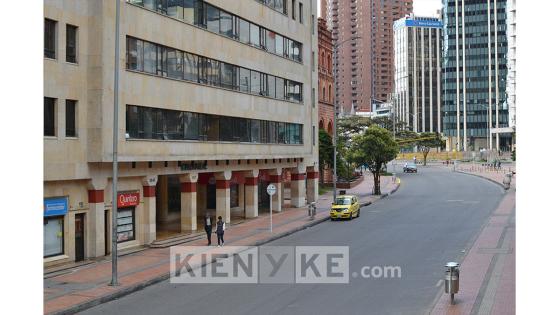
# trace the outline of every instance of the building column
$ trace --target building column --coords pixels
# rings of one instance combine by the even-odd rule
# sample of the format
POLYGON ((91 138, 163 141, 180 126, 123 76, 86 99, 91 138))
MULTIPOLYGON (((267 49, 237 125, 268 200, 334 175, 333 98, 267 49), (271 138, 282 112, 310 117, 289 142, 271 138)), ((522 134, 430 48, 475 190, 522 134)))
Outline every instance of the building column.
POLYGON ((230 223, 230 186, 229 186, 232 174, 232 171, 224 171, 215 173, 216 183, 216 223, 217 221, 217 217, 220 215, 225 223, 230 223))
POLYGON ((88 184, 88 196, 89 210, 87 214, 86 221, 87 226, 86 237, 88 241, 87 243, 86 254, 87 257, 101 257, 105 255, 105 215, 104 192, 108 182, 107 178, 92 178, 88 184))
POLYGON ((245 210, 245 218, 253 218, 258 216, 258 181, 259 169, 255 170, 247 171, 245 175, 245 193, 244 191, 245 196, 244 200, 245 210))
POLYGON ((307 199, 308 203, 315 202, 318 200, 319 185, 318 184, 319 177, 319 173, 316 166, 312 166, 307 169, 307 179, 306 183, 307 199))
POLYGON ((181 232, 188 232, 197 230, 197 190, 196 190, 198 178, 198 173, 189 173, 180 176, 181 194, 181 212, 180 216, 181 228, 181 232))
POLYGON ((147 176, 142 179, 143 191, 143 214, 143 226, 142 230, 144 239, 146 244, 152 243, 156 238, 156 185, 158 180, 158 176, 147 176))
POLYGON ((305 206, 305 167, 301 164, 297 164, 299 165, 291 170, 291 192, 290 196, 291 202, 291 206, 297 208, 305 206))
POLYGON ((272 199, 272 211, 278 212, 282 211, 283 200, 282 173, 282 168, 277 168, 275 169, 268 170, 269 175, 270 179, 270 183, 276 186, 276 194, 269 197, 272 199))

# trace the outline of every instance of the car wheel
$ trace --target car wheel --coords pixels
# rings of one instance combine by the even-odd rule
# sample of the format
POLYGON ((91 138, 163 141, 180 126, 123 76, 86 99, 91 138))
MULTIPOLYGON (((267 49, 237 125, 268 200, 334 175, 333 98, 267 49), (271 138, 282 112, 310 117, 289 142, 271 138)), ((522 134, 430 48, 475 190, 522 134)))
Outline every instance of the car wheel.
POLYGON ((360 217, 360 208, 357 212, 357 217, 360 217))
POLYGON ((336 220, 334 218, 330 218, 331 222, 332 221, 336 220))
POLYGON ((351 212, 350 211, 349 220, 352 220, 353 218, 353 213, 351 212))

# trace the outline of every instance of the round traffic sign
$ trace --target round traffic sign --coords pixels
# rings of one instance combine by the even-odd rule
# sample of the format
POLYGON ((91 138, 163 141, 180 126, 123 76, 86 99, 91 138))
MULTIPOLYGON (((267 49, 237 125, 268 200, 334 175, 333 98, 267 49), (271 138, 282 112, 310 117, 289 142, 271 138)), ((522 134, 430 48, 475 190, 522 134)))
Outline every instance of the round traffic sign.
POLYGON ((275 185, 271 184, 270 183, 267 187, 267 193, 271 196, 275 194, 276 193, 276 189, 275 185))

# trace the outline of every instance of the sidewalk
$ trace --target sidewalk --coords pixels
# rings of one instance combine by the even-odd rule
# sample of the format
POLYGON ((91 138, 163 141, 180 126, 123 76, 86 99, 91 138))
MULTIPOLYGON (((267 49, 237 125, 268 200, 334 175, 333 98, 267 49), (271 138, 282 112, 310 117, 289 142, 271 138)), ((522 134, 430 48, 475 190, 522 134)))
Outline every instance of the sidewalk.
MULTIPOLYGON (((74 313, 125 295, 169 278, 169 248, 150 248, 119 257, 118 262, 119 282, 121 286, 113 287, 108 285, 111 279, 111 264, 110 257, 104 260, 74 268, 63 274, 44 279, 44 314, 63 314, 74 313)), ((317 203, 318 207, 315 220, 311 221, 307 214, 307 207, 301 208, 288 208, 279 213, 273 213, 273 233, 269 233, 269 215, 264 215, 227 228, 225 238, 227 245, 250 246, 263 244, 327 220, 332 200, 332 193, 321 195, 317 203)), ((399 185, 399 181, 392 183, 391 177, 382 177, 381 182, 383 196, 371 196, 371 188, 373 184, 373 176, 367 174, 363 182, 352 189, 347 189, 347 194, 355 194, 359 196, 361 204, 373 202, 395 191, 399 185)), ((185 242, 180 245, 188 246, 205 246, 209 251, 217 247, 206 247, 207 243, 205 238, 185 242)))
MULTIPOLYGON (((460 283, 459 292, 455 298, 455 304, 451 306, 449 295, 442 292, 430 314, 515 314, 515 187, 515 176, 513 176, 512 185, 481 231, 473 245, 462 261, 460 268, 460 283)), ((457 171, 485 178, 501 185, 504 174, 503 170, 497 170, 462 165, 457 168, 457 171)), ((510 169, 515 171, 515 165, 510 169)))

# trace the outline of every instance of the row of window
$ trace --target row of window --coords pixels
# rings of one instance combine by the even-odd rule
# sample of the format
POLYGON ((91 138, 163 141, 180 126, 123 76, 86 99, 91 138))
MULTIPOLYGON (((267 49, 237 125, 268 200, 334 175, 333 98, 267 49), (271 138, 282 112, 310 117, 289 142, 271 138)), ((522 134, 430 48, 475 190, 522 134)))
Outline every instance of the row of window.
POLYGON ((136 139, 179 140, 214 141, 221 141, 272 144, 303 144, 302 124, 289 123, 242 118, 163 109, 138 106, 127 105, 126 116, 126 131, 129 138, 136 139))
POLYGON ((126 65, 127 69, 150 73, 155 75, 196 82, 238 91, 302 103, 303 84, 293 81, 208 58, 127 36, 127 60, 126 65))
MULTIPOLYGON (((57 136, 56 131, 57 117, 56 102, 56 98, 44 97, 44 136, 57 136)), ((66 137, 77 137, 76 120, 76 114, 77 100, 65 100, 65 133, 66 137)))
MULTIPOLYGON (((57 59, 57 21, 49 19, 44 19, 44 57, 52 59, 57 59)), ((66 62, 77 63, 77 45, 78 27, 70 24, 66 24, 66 62)))
POLYGON ((228 37, 267 51, 280 56, 300 62, 302 61, 302 44, 237 16, 220 9, 201 0, 128 0, 128 2, 166 15, 178 19, 183 20, 188 23, 228 37))

